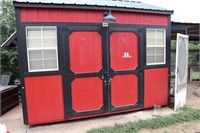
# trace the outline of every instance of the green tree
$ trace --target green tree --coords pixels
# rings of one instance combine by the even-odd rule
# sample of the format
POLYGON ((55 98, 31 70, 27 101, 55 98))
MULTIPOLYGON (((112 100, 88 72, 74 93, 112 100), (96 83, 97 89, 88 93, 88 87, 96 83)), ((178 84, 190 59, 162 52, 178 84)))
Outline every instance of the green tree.
POLYGON ((16 30, 15 26, 16 28, 15 23, 15 15, 14 8, 12 2, 12 0, 3 0, 1 4, 0 11, 1 15, 0 13, 0 32, 1 30, 0 36, 1 34, 0 39, 0 44, 1 44, 16 30))
MULTIPOLYGON (((14 1, 10 0, 3 0, 0 5, 0 45, 4 43, 3 42, 7 40, 10 35, 16 30, 15 23, 15 15, 14 8, 12 2, 14 1)), ((12 84, 15 79, 19 77, 19 73, 18 72, 19 70, 18 65, 17 52, 17 48, 1 48, 0 51, 0 58, 1 60, 0 65, 0 69, 1 69, 0 73, 9 72, 13 75, 11 75, 10 83, 12 84)))
POLYGON ((13 81, 17 78, 19 77, 19 73, 18 60, 18 54, 16 48, 2 48, 0 53, 1 55, 1 72, 3 73, 10 72, 11 74, 10 84, 13 84, 13 81))

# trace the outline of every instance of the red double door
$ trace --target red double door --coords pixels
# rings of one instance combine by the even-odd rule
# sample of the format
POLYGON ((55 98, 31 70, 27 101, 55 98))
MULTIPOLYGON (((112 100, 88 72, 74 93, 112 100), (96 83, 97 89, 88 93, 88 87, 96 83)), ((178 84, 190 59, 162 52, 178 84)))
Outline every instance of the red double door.
POLYGON ((142 79, 141 60, 139 55, 140 51, 139 44, 139 36, 137 32, 134 28, 127 27, 119 27, 85 26, 84 27, 78 26, 72 26, 66 31, 68 31, 66 48, 67 50, 66 54, 68 62, 67 62, 66 83, 67 85, 64 92, 65 102, 65 116, 67 117, 109 112, 124 110, 129 109, 136 108, 143 105, 142 95, 143 90, 142 83, 142 79))

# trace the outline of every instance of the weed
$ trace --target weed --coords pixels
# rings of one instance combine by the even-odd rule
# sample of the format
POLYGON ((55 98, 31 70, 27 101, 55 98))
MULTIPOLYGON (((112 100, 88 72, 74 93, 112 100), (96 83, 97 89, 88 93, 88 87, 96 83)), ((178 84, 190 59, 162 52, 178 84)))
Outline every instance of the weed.
POLYGON ((99 127, 101 128, 92 129, 86 132, 89 133, 135 133, 142 129, 155 129, 165 127, 176 124, 177 123, 189 122, 191 121, 200 120, 200 110, 198 109, 193 109, 186 107, 184 107, 181 112, 174 114, 173 114, 169 116, 163 116, 155 118, 145 120, 141 120, 134 122, 130 122, 122 124, 116 124, 115 126, 99 127))

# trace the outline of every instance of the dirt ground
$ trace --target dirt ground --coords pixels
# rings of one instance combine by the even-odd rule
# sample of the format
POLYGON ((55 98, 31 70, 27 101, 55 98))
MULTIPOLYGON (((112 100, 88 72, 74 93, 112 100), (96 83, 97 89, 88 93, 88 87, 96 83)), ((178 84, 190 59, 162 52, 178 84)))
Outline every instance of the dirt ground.
MULTIPOLYGON (((85 119, 65 122, 42 125, 32 127, 24 126, 23 121, 21 105, 17 106, 17 107, 0 117, 0 123, 4 123, 9 131, 11 132, 9 133, 83 133, 92 128, 95 128, 103 126, 112 126, 116 124, 119 124, 124 123, 130 121, 136 121, 140 119, 146 119, 150 118, 155 117, 154 114, 155 113, 153 109, 144 110, 121 114, 109 116, 92 118, 90 119, 85 119)), ((141 130, 140 133, 191 133, 200 132, 200 121, 186 123, 174 125, 167 128, 163 128, 155 130, 141 130)), ((200 97, 194 96, 192 92, 198 88, 198 82, 193 82, 188 85, 187 101, 187 105, 193 108, 199 108, 200 110, 200 97)), ((162 107, 159 113, 160 116, 169 115, 176 112, 172 111, 174 110, 167 107, 162 107)))
MULTIPOLYGON (((21 105, 15 108, 1 117, 0 118, 0 123, 4 123, 9 131, 11 132, 9 133, 84 133, 92 128, 97 128, 103 126, 112 126, 116 124, 120 124, 131 121, 137 121, 140 119, 145 119, 152 118, 154 113, 152 108, 151 109, 140 111, 115 115, 101 117, 97 117, 88 119, 83 119, 74 121, 70 121, 58 123, 46 124, 30 127, 24 125, 23 122, 21 105)), ((171 109, 167 107, 163 107, 160 111, 160 115, 169 115, 175 112, 171 109)))
POLYGON ((187 103, 186 104, 190 107, 200 109, 200 97, 195 96, 193 93, 195 90, 200 89, 200 82, 198 81, 194 81, 188 85, 187 96, 187 103))
MULTIPOLYGON (((196 121, 194 122, 188 122, 180 124, 176 124, 172 126, 170 126, 166 128, 162 128, 154 130, 149 130, 143 129, 145 130, 140 130, 140 132, 138 133, 200 133, 200 121, 196 121)), ((188 85, 187 96, 187 101, 186 105, 192 108, 200 109, 200 97, 195 96, 193 93, 195 90, 200 89, 200 83, 198 82, 193 82, 188 85)))

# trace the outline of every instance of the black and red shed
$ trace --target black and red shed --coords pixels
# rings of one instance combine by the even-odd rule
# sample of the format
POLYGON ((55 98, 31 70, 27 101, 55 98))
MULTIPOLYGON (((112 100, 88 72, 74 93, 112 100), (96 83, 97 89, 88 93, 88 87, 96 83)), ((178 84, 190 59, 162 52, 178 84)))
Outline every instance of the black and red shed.
POLYGON ((149 108, 153 107, 154 104, 164 105, 168 105, 170 83, 169 79, 170 71, 170 45, 171 23, 170 18, 173 11, 135 1, 125 0, 38 0, 37 2, 34 0, 14 0, 14 4, 16 12, 17 28, 17 34, 21 82, 21 88, 23 108, 24 123, 30 125, 77 119, 96 116, 112 114, 149 108), (104 21, 110 10, 110 18, 115 17, 117 22, 110 22, 104 21))

